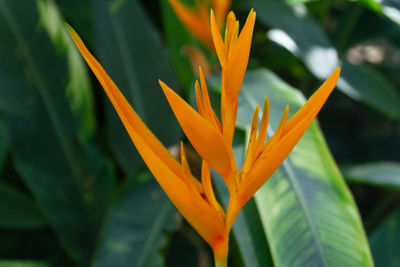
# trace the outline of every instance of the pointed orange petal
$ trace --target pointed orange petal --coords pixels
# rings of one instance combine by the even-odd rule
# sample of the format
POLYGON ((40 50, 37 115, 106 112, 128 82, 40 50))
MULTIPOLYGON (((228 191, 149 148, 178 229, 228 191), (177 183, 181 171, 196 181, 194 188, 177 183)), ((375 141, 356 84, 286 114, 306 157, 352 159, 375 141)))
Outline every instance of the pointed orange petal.
POLYGON ((228 99, 228 97, 225 89, 224 88, 224 87, 225 74, 223 70, 222 75, 222 81, 221 104, 221 114, 223 131, 223 135, 225 139, 227 144, 231 145, 233 139, 234 133, 237 114, 237 110, 238 104, 237 98, 235 99, 228 99))
POLYGON ((133 142, 132 134, 135 132, 142 137, 152 151, 178 176, 180 176, 180 168, 179 164, 146 126, 137 114, 132 108, 114 83, 109 77, 101 66, 88 50, 76 32, 69 26, 67 27, 74 42, 87 63, 101 84, 117 112, 133 142))
POLYGON ((233 154, 232 149, 228 148, 222 136, 216 128, 209 122, 203 118, 189 105, 171 89, 167 85, 160 81, 159 82, 172 109, 184 132, 193 146, 203 159, 204 159, 218 172, 222 174, 229 172, 233 169, 232 161, 233 159, 233 154))
POLYGON ((274 135, 275 136, 276 134, 278 140, 280 139, 285 128, 289 111, 289 107, 290 106, 286 105, 284 112, 281 118, 280 122, 274 135))
POLYGON ((185 152, 183 142, 180 143, 181 151, 181 163, 184 180, 185 182, 192 194, 196 194, 200 195, 204 193, 201 186, 198 186, 199 184, 197 179, 192 176, 185 152))
POLYGON ((242 169, 241 174, 245 174, 248 173, 248 172, 251 167, 253 163, 254 147, 256 139, 257 131, 258 120, 259 106, 257 105, 254 112, 252 120, 249 142, 247 151, 244 164, 243 165, 242 169))
POLYGON ((341 70, 338 66, 331 75, 320 87, 309 99, 303 107, 299 110, 296 113, 287 123, 284 133, 285 134, 291 130, 292 128, 296 126, 298 122, 312 110, 317 106, 321 108, 330 94, 334 88, 337 82, 340 75, 341 70))
POLYGON ((208 18, 204 21, 197 13, 181 4, 179 0, 168 0, 171 6, 174 10, 176 14, 184 25, 189 29, 189 31, 193 33, 202 43, 211 48, 213 48, 212 38, 209 25, 208 24, 208 18))
POLYGON ((276 131, 272 137, 270 137, 266 144, 263 146, 262 151, 260 156, 262 157, 266 157, 269 153, 278 142, 282 136, 282 134, 285 128, 286 123, 289 110, 289 109, 288 105, 287 105, 284 112, 282 116, 279 124, 276 131))
POLYGON ((285 126, 280 139, 275 146, 271 146, 268 153, 261 155, 257 161, 243 184, 242 191, 243 198, 247 201, 269 178, 276 170, 289 154, 309 127, 325 102, 327 98, 332 91, 338 78, 339 70, 336 70, 332 76, 318 90, 307 102, 303 107, 307 107, 305 112, 301 109, 297 112, 301 112, 301 117, 295 114, 297 122, 296 124, 292 124, 290 129, 288 131, 288 124, 285 126), (323 94, 327 92, 329 94, 323 94))
POLYGON ((227 92, 231 98, 236 98, 238 94, 242 84, 245 74, 247 67, 250 51, 252 37, 256 14, 252 9, 249 15, 243 28, 237 40, 231 55, 228 60, 227 73, 229 79, 226 80, 227 86, 227 92))
POLYGON ((253 168, 244 181, 242 188, 242 196, 247 202, 255 193, 273 174, 279 167, 293 149, 307 129, 315 117, 318 109, 316 108, 311 111, 293 130, 286 135, 264 156, 262 155, 257 161, 253 168))
POLYGON ((205 115, 205 108, 204 106, 202 92, 201 94, 200 87, 198 81, 196 81, 195 84, 195 94, 196 104, 200 115, 204 117, 205 115))
POLYGON ((227 51, 226 49, 220 33, 220 30, 217 24, 213 11, 211 9, 211 20, 210 18, 211 24, 211 29, 214 46, 221 66, 224 69, 226 67, 227 61, 227 51))
POLYGON ((203 186, 205 194, 208 200, 213 206, 220 215, 220 216, 224 216, 224 213, 220 205, 216 199, 212 185, 211 177, 210 173, 210 169, 206 161, 202 160, 201 178, 201 182, 203 186))
POLYGON ((199 74, 202 92, 205 109, 207 114, 207 118, 214 126, 216 128, 220 129, 220 123, 211 105, 208 91, 205 79, 203 73, 202 69, 203 68, 199 67, 199 74))
POLYGON ((227 50, 229 51, 229 48, 232 42, 235 41, 234 39, 235 26, 237 23, 235 15, 233 11, 230 11, 227 17, 225 34, 224 39, 225 45, 227 50))
POLYGON ((214 111, 213 113, 214 121, 216 121, 217 125, 217 127, 222 134, 223 129, 222 126, 222 125, 218 117, 214 111))
POLYGON ((225 226, 224 220, 213 207, 198 194, 193 194, 192 190, 190 190, 190 185, 186 184, 184 180, 175 175, 168 166, 164 164, 162 160, 155 155, 150 148, 142 138, 134 132, 132 136, 136 146, 143 159, 151 172, 172 202, 189 223, 190 223, 202 237, 205 240, 210 244, 223 233, 225 226))
POLYGON ((260 151, 265 141, 265 140, 267 133, 268 124, 269 118, 269 102, 268 97, 265 97, 263 109, 262 119, 260 125, 259 133, 258 134, 256 143, 255 148, 256 146, 256 152, 254 153, 258 154, 260 151))
POLYGON ((232 34, 231 41, 229 45, 228 54, 228 58, 231 58, 234 50, 234 45, 235 47, 238 37, 239 27, 239 23, 240 22, 236 21, 234 26, 234 30, 232 34))

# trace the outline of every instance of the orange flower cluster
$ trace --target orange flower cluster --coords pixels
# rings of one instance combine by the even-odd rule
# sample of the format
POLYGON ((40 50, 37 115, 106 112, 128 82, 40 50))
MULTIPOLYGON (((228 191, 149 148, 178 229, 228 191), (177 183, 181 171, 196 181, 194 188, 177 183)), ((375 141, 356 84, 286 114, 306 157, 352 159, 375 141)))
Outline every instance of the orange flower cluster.
MULTIPOLYGON (((126 100, 117 87, 94 57, 89 52, 75 31, 69 27, 70 34, 82 55, 98 79, 116 110, 138 151, 154 176, 170 199, 185 218, 201 236, 213 249, 217 266, 226 266, 229 235, 233 223, 238 213, 245 204, 276 170, 295 146, 312 122, 334 88, 339 77, 340 69, 338 68, 295 115, 288 120, 288 107, 284 112, 280 123, 273 136, 266 141, 268 122, 268 98, 265 99, 260 127, 258 127, 259 106, 254 112, 248 148, 244 164, 240 173, 234 159, 232 145, 238 106, 238 94, 244 78, 248 62, 256 14, 252 9, 239 35, 239 24, 233 12, 228 13, 224 39, 220 34, 218 21, 211 11, 211 21, 205 25, 210 25, 212 40, 219 59, 222 71, 221 90, 221 121, 211 106, 205 78, 200 67, 200 82, 195 82, 195 93, 198 111, 193 108, 163 82, 159 82, 170 105, 185 134, 202 159, 201 177, 198 181, 192 174, 188 164, 183 145, 181 145, 181 162, 177 161, 146 126, 126 100), (221 207, 215 197, 210 174, 210 166, 222 176, 229 190, 230 200, 226 211, 221 207)), ((174 0, 170 0, 171 4, 178 3, 174 0)), ((203 23, 199 19, 198 24, 203 23)))

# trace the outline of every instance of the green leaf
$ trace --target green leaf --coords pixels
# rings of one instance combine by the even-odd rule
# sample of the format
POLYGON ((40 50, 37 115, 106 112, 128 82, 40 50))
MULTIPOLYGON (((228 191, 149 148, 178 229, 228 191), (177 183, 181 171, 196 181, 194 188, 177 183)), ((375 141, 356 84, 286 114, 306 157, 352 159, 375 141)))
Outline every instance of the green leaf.
POLYGON ((130 179, 124 186, 118 197, 114 203, 106 219, 95 256, 93 266, 138 266, 163 266, 164 260, 160 252, 166 241, 166 231, 172 230, 176 225, 176 211, 159 186, 155 181, 140 183, 135 182, 135 179, 130 179))
POLYGON ((257 13, 257 18, 260 23, 276 28, 268 33, 269 38, 275 42, 286 48, 292 53, 302 59, 305 65, 314 76, 321 80, 326 79, 337 66, 343 65, 341 76, 338 83, 338 89, 355 100, 363 102, 391 117, 400 119, 400 95, 387 78, 371 67, 363 66, 353 65, 346 61, 340 62, 336 50, 323 30, 317 22, 311 17, 307 15, 307 11, 305 6, 300 4, 291 6, 282 1, 274 0, 268 1, 250 0, 246 2, 246 7, 250 8, 254 8, 257 13))
POLYGON ((343 92, 354 99, 368 104, 374 107, 384 107, 383 111, 392 118, 400 118, 400 96, 396 87, 381 73, 369 65, 354 65, 345 60, 343 63, 341 76, 338 82, 338 87, 343 92))
POLYGON ((349 182, 356 183, 373 185, 386 188, 395 189, 400 189, 400 164, 396 162, 374 162, 372 163, 367 163, 355 165, 347 166, 343 168, 343 172, 344 176, 349 182))
POLYGON ((374 260, 376 266, 395 267, 400 265, 400 260, 398 256, 398 251, 400 251, 400 210, 398 210, 385 220, 382 224, 369 238, 372 252, 374 260))
POLYGON ((245 7, 252 8, 257 12, 257 21, 268 26, 282 30, 277 34, 270 36, 273 40, 287 48, 291 52, 302 59, 307 68, 319 79, 324 79, 329 76, 334 69, 340 64, 337 53, 331 42, 323 30, 317 22, 307 15, 307 10, 305 6, 300 4, 291 6, 283 1, 273 0, 269 1, 253 0, 248 0, 245 7))
MULTIPOLYGON (((99 56, 99 60, 125 96, 146 124, 166 146, 176 144, 180 135, 178 125, 157 82, 159 78, 176 90, 176 85, 166 53, 158 33, 147 17, 145 12, 138 1, 119 1, 95 0, 95 22, 96 50, 99 56)), ((107 116, 112 148, 125 173, 132 174, 142 162, 114 109, 107 99, 107 116)))
POLYGON ((76 261, 84 265, 89 261, 99 227, 113 188, 113 173, 110 164, 88 143, 81 143, 79 124, 66 96, 70 73, 67 54, 53 43, 47 28, 43 27, 40 10, 34 1, 24 1, 21 9, 22 2, 9 0, 0 0, 0 28, 3 38, 0 44, 0 88, 0 111, 10 143, 11 156, 17 172, 31 192, 37 204, 68 254, 76 261))
POLYGON ((271 254, 269 248, 256 204, 252 198, 245 206, 235 220, 232 231, 235 238, 238 244, 239 250, 245 266, 248 267, 258 266, 262 267, 273 266, 271 254))
POLYGON ((79 136, 82 140, 86 140, 94 134, 95 129, 94 102, 89 82, 87 70, 73 42, 65 28, 64 23, 57 8, 52 1, 46 0, 38 0, 39 11, 41 15, 41 19, 40 23, 47 31, 51 40, 56 48, 57 52, 65 54, 68 65, 68 81, 66 93, 68 99, 71 106, 71 109, 75 115, 78 125, 79 136))
MULTIPOLYGON (((274 262, 278 266, 369 266, 373 265, 368 245, 356 205, 328 149, 318 125, 314 122, 287 159, 280 168, 260 190, 255 194, 255 200, 268 240, 274 262)), ((237 126, 243 129, 249 130, 253 111, 257 104, 262 106, 264 97, 268 95, 270 102, 270 129, 276 129, 286 104, 290 105, 291 115, 304 104, 305 100, 301 93, 284 82, 270 71, 264 70, 257 70, 247 73, 246 78, 239 97, 239 109, 237 126)))
POLYGON ((21 193, 4 183, 0 182, 0 227, 15 229, 33 229, 43 227, 46 223, 44 219, 38 209, 30 199, 21 193))
POLYGON ((355 0, 358 2, 363 4, 371 9, 375 11, 381 12, 381 5, 378 1, 372 0, 355 0))
POLYGON ((22 260, 0 260, 0 267, 48 267, 49 265, 43 262, 38 261, 22 260))
POLYGON ((386 0, 382 1, 370 0, 355 0, 360 3, 379 14, 382 15, 394 23, 400 26, 400 6, 397 0, 386 0))

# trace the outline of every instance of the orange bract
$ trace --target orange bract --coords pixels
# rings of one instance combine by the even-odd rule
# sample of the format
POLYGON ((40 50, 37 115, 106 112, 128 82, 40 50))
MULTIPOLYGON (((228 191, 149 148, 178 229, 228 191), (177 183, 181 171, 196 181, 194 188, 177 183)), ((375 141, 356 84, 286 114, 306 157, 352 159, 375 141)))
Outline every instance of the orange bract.
POLYGON ((178 0, 168 0, 171 6, 175 12, 178 17, 188 30, 200 41, 209 48, 212 49, 214 48, 210 27, 209 20, 209 11, 211 6, 215 10, 217 17, 219 27, 222 27, 227 11, 231 4, 231 0, 218 0, 206 1, 196 0, 196 6, 192 8, 184 5, 178 0))
MULTIPOLYGON (((340 69, 338 68, 293 117, 288 120, 288 106, 284 112, 281 121, 274 135, 265 142, 267 134, 269 110, 268 99, 265 99, 260 127, 258 127, 259 106, 254 112, 248 148, 244 164, 239 174, 231 147, 236 121, 239 91, 242 85, 249 58, 250 48, 256 14, 251 10, 241 32, 239 34, 239 24, 233 12, 228 13, 224 39, 220 35, 218 23, 212 11, 210 24, 213 42, 222 68, 221 91, 221 121, 212 109, 205 79, 201 67, 199 71, 200 81, 195 83, 195 94, 198 111, 195 110, 163 82, 158 81, 175 115, 187 137, 202 158, 201 177, 200 181, 193 177, 187 161, 183 145, 181 143, 181 163, 176 161, 141 120, 97 61, 90 53, 74 30, 68 26, 71 36, 82 55, 100 82, 122 121, 138 151, 154 176, 173 203, 186 219, 211 246, 217 263, 225 265, 227 260, 229 233, 236 217, 242 207, 269 178, 289 154, 310 125, 334 88, 339 77, 340 69), (230 195, 227 211, 223 210, 216 199, 211 182, 210 167, 220 173, 227 185, 230 195)), ((192 24, 202 24, 200 20, 192 24)), ((171 4, 179 2, 170 0, 171 4)))

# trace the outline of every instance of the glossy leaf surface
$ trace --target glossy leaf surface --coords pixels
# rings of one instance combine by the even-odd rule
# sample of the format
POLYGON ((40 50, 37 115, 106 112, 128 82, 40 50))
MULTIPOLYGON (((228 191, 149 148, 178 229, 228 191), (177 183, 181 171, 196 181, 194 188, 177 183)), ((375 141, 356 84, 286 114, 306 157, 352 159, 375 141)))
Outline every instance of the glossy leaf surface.
MULTIPOLYGON (((169 84, 172 88, 177 89, 168 59, 159 35, 146 14, 139 1, 121 1, 95 0, 95 52, 99 61, 145 123, 167 147, 177 143, 180 135, 179 127, 172 113, 157 81, 160 79, 169 84)), ((107 120, 113 151, 125 173, 130 174, 134 173, 142 162, 123 126, 107 98, 107 120)))
POLYGON ((379 186, 380 187, 395 189, 400 189, 400 164, 395 162, 374 162, 370 163, 347 166, 343 168, 343 173, 346 178, 349 182, 379 186))
MULTIPOLYGON (((280 266, 327 266, 343 264, 347 266, 372 266, 372 262, 369 248, 357 209, 348 189, 327 147, 317 124, 314 122, 287 159, 280 168, 260 190, 256 193, 255 200, 270 246, 274 264, 280 266)), ((285 106, 288 103, 291 111, 289 117, 304 104, 305 100, 301 93, 284 82, 274 74, 266 70, 256 70, 248 73, 240 95, 238 121, 238 126, 244 130, 250 127, 249 120, 256 105, 261 105, 266 94, 270 100, 270 132, 276 129, 285 106)))
POLYGON ((164 259, 161 254, 161 250, 167 241, 166 232, 174 229, 177 225, 176 218, 178 218, 175 209, 156 182, 150 176, 150 182, 140 183, 136 182, 132 179, 126 182, 107 216, 99 242, 93 266, 134 266, 138 267, 153 266, 163 266, 164 259))
MULTIPOLYGON (((39 1, 39 6, 33 1, 24 1, 25 9, 20 9, 20 2, 1 0, 0 5, 0 28, 3 38, 0 44, 1 61, 0 86, 6 90, 0 90, 0 111, 5 123, 6 133, 13 148, 11 154, 16 170, 32 194, 64 248, 74 260, 84 265, 90 258, 101 219, 106 209, 108 200, 113 189, 113 174, 108 162, 104 160, 93 146, 82 138, 80 123, 76 116, 83 116, 80 112, 74 114, 68 94, 68 80, 70 76, 67 50, 58 50, 47 27, 42 24, 41 16, 47 15, 51 5, 51 1, 39 1)), ((63 27, 57 31, 67 34, 64 25, 56 24, 52 27, 63 27)))

